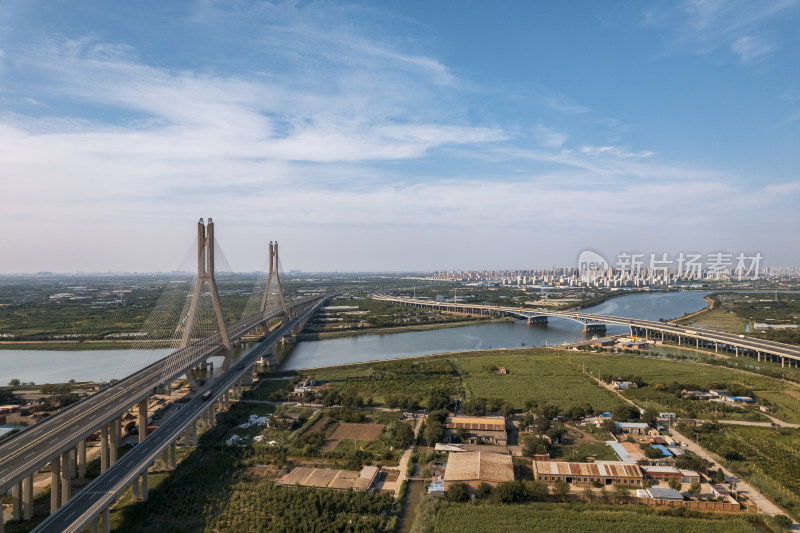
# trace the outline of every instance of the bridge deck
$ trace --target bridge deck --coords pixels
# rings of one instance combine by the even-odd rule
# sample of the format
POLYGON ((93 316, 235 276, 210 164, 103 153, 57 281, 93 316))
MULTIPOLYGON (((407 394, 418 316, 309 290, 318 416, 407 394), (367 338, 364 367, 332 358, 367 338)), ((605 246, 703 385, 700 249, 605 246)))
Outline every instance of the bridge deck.
MULTIPOLYGON (((173 379, 208 357, 222 350, 221 334, 216 333, 188 347, 173 353, 107 388, 74 404, 0 444, 0 490, 4 491, 54 458, 75 446, 76 442, 86 438, 104 424, 120 416, 134 404, 150 395, 164 378, 163 373, 170 358, 186 356, 190 364, 182 368, 175 369, 167 379, 173 379)), ((258 314, 239 321, 228 328, 231 340, 237 339, 263 322, 279 316, 281 312, 277 311, 267 316, 258 314)), ((304 305, 314 298, 308 298, 294 302, 293 307, 304 305)))
POLYGON ((239 361, 244 362, 244 369, 225 372, 205 388, 214 390, 210 400, 204 402, 199 393, 177 413, 170 418, 140 444, 127 453, 102 475, 95 479, 83 490, 77 494, 55 513, 42 522, 34 531, 39 532, 78 532, 84 527, 106 507, 114 501, 117 495, 130 485, 138 475, 152 463, 165 448, 178 439, 186 426, 199 417, 204 409, 232 386, 263 355, 279 340, 307 317, 315 312, 323 298, 317 304, 296 318, 269 334, 266 339, 239 361))
POLYGON ((601 324, 618 325, 662 332, 669 335, 673 335, 711 342, 800 361, 800 347, 776 342, 706 329, 692 328, 645 320, 597 314, 573 312, 553 311, 545 309, 538 309, 457 303, 445 303, 384 296, 373 296, 374 299, 408 305, 453 312, 462 312, 468 314, 495 313, 495 314, 527 317, 534 316, 558 317, 577 321, 586 324, 601 324))

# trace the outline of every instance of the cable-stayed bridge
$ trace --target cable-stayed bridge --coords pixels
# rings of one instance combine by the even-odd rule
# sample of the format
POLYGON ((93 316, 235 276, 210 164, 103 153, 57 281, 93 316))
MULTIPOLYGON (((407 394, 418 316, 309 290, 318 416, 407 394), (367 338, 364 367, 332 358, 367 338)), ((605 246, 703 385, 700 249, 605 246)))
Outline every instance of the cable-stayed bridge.
MULTIPOLYGON (((180 346, 167 356, 89 396, 0 444, 0 494, 12 487, 13 519, 31 519, 33 509, 33 475, 49 462, 51 469, 51 514, 35 531, 80 531, 84 528, 109 530, 109 507, 120 493, 131 485, 139 498, 147 498, 148 469, 158 455, 163 457, 165 465, 175 466, 177 442, 182 439, 185 444, 197 444, 198 426, 213 427, 216 409, 226 409, 230 403, 230 394, 240 395, 243 385, 252 383, 256 362, 270 355, 272 347, 283 338, 298 333, 329 296, 313 296, 286 302, 281 285, 277 242, 269 245, 269 272, 261 301, 255 312, 228 326, 225 321, 214 274, 214 227, 211 218, 206 225, 201 218, 198 227, 197 280, 174 334, 180 346), (185 375, 196 391, 195 397, 148 437, 148 399, 162 387, 185 375), (101 474, 73 497, 71 493, 72 479, 85 476, 87 462, 86 439, 100 430, 100 447, 101 474), (139 445, 117 460, 122 434, 122 418, 134 405, 138 415, 139 445), (232 366, 234 343, 255 330, 264 332, 265 338, 232 366), (198 379, 194 369, 204 364, 207 359, 220 353, 224 355, 221 376, 204 382, 198 379), (201 305, 204 290, 210 298, 217 331, 198 338, 195 327, 204 315, 212 314, 201 305)), ((0 533, 5 529, 0 519, 0 533)))

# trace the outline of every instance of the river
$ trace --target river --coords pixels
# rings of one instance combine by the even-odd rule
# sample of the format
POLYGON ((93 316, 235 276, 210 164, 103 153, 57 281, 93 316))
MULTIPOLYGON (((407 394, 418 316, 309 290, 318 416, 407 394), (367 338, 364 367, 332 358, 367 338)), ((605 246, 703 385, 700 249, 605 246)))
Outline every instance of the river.
MULTIPOLYGON (((405 357, 430 355, 435 353, 551 345, 578 341, 585 338, 580 324, 565 319, 551 318, 548 326, 530 326, 524 321, 506 321, 435 330, 400 333, 384 333, 297 343, 282 365, 280 369, 297 369, 405 357)), ((13 378, 38 384, 65 382, 71 379, 78 381, 101 381, 126 376, 166 355, 169 350, 151 350, 146 352, 125 350, 58 351, 54 350, 0 350, 0 384, 6 384, 13 378)), ((704 297, 708 292, 686 292, 650 293, 620 296, 583 310, 587 312, 658 321, 659 318, 675 318, 707 306, 704 297)), ((611 327, 609 333, 624 332, 627 328, 611 327)), ((217 370, 222 358, 213 358, 217 370)), ((237 349, 237 356, 245 352, 246 348, 237 349)))

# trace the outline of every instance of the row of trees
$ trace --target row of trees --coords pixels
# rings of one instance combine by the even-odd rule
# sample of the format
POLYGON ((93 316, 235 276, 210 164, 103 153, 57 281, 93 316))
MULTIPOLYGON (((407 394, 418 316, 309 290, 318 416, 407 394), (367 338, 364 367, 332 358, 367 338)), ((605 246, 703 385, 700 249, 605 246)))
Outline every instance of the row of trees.
MULTIPOLYGON (((504 504, 514 504, 538 501, 566 501, 567 497, 570 492, 570 485, 563 481, 558 481, 548 488, 547 484, 536 480, 522 481, 521 480, 499 483, 496 487, 484 482, 477 487, 474 492, 474 500, 478 502, 485 501, 504 504)), ((630 497, 630 489, 622 485, 615 485, 610 495, 604 486, 597 494, 591 487, 584 488, 584 496, 590 500, 597 499, 604 503, 609 503, 612 499, 620 503, 628 501, 630 497)), ((445 494, 445 500, 452 502, 465 502, 470 501, 470 487, 464 483, 453 483, 445 494)))

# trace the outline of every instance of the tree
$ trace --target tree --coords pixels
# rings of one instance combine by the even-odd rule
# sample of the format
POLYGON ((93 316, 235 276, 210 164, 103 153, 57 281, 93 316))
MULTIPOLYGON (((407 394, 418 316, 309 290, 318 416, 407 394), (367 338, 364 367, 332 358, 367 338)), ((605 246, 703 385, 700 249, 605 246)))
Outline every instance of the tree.
POLYGON ((9 381, 9 386, 19 386, 21 383, 19 379, 15 378, 14 378, 9 381))
POLYGON ((527 491, 523 481, 510 481, 498 484, 494 491, 494 497, 496 501, 506 504, 517 503, 523 502, 527 500, 527 491))
POLYGON ((540 434, 544 434, 551 426, 551 419, 548 418, 541 414, 537 414, 533 424, 533 427, 536 432, 540 434))
POLYGON ((590 502, 593 500, 594 492, 592 488, 592 487, 587 485, 587 486, 583 488, 582 492, 585 499, 590 502))
POLYGON ((651 427, 656 427, 658 416, 658 411, 652 407, 648 407, 641 416, 642 422, 647 423, 651 427))
POLYGON ((628 501, 630 497, 630 489, 623 485, 614 485, 614 496, 618 503, 624 503, 628 501))
POLYGON ((722 468, 718 468, 715 473, 714 478, 715 483, 721 484, 725 482, 726 478, 722 468))
POLYGON ((549 452, 549 444, 542 436, 529 435, 524 438, 523 455, 527 456, 540 455, 545 454, 549 452))
POLYGON ((689 491, 692 494, 696 494, 700 492, 701 488, 701 483, 698 481, 696 481, 691 483, 689 491))
POLYGON ((569 484, 562 480, 557 480, 553 485, 551 489, 553 495, 560 501, 565 501, 567 495, 570 491, 570 487, 569 484))
POLYGON ((514 409, 508 402, 502 404, 499 411, 501 415, 505 418, 509 418, 513 415, 515 410, 514 409))
POLYGON ((467 484, 463 483, 453 483, 448 489, 445 495, 446 501, 457 502, 464 502, 469 501, 469 488, 467 484))
POLYGON ((650 459, 659 459, 663 457, 663 454, 661 450, 652 446, 648 443, 641 443, 640 446, 645 456, 650 459))
POLYGON ((674 478, 669 479, 668 483, 669 487, 675 490, 680 490, 682 486, 682 483, 680 478, 676 478, 672 477, 674 478))
POLYGON ((425 427, 424 436, 429 445, 433 445, 441 440, 444 434, 444 430, 442 424, 438 422, 433 421, 428 423, 426 429, 425 427))
POLYGON ((493 487, 489 484, 485 482, 481 482, 475 491, 475 499, 484 499, 488 498, 492 495, 493 491, 493 487))
POLYGON ((694 470, 706 474, 712 465, 709 461, 691 452, 688 452, 680 455, 676 458, 675 466, 680 469, 694 470))
POLYGON ((546 499, 549 493, 547 485, 543 482, 535 480, 524 481, 528 500, 535 501, 542 501, 546 499))
POLYGON ((772 517, 772 522, 778 527, 786 531, 790 531, 792 527, 793 523, 792 519, 786 515, 780 514, 772 517))
POLYGON ((640 412, 636 407, 626 404, 621 404, 615 408, 613 412, 613 419, 619 422, 624 422, 632 420, 637 420, 640 416, 640 412))
POLYGON ((453 438, 453 442, 463 442, 469 439, 470 431, 463 427, 456 428, 453 438))
POLYGON ((431 391, 428 400, 428 411, 441 410, 447 410, 451 408, 453 404, 451 397, 446 391, 439 389, 435 389, 431 391))

